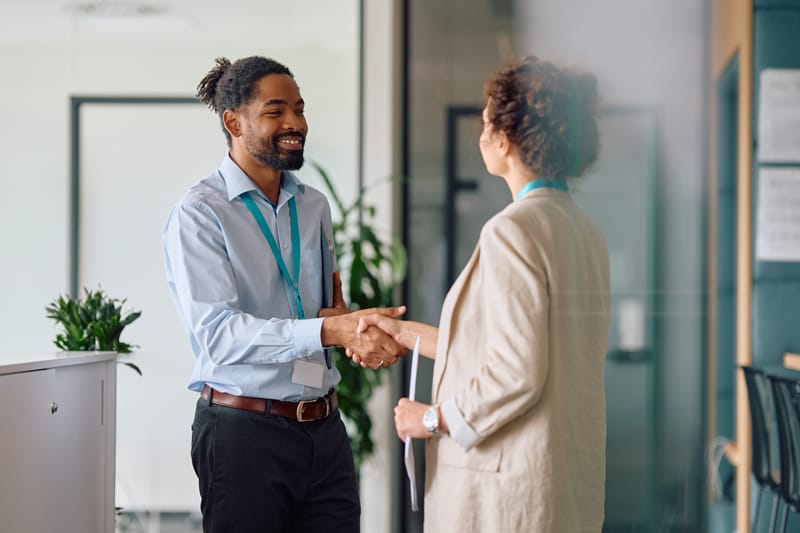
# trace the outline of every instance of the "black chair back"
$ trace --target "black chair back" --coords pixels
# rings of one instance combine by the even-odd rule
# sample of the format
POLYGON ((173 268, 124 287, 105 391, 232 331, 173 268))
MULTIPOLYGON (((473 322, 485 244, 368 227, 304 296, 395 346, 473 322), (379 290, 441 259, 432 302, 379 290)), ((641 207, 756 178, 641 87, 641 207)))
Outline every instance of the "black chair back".
POLYGON ((772 412, 769 380, 764 372, 752 367, 742 367, 744 374, 748 396, 751 419, 752 463, 752 471, 756 480, 760 485, 772 488, 778 487, 779 482, 773 475, 775 462, 772 457, 773 451, 771 444, 771 428, 772 412))
POLYGON ((775 403, 779 442, 781 482, 781 491, 784 501, 796 511, 800 511, 800 382, 778 376, 771 375, 769 378, 772 384, 772 390, 775 403))

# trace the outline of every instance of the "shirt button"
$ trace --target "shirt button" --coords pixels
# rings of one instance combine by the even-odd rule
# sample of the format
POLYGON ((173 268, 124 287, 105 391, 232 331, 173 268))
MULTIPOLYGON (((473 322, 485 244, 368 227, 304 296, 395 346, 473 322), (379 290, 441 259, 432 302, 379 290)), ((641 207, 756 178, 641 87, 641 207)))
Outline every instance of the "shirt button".
POLYGON ((282 247, 284 250, 288 248, 288 243, 284 243, 283 245, 282 243, 282 247))

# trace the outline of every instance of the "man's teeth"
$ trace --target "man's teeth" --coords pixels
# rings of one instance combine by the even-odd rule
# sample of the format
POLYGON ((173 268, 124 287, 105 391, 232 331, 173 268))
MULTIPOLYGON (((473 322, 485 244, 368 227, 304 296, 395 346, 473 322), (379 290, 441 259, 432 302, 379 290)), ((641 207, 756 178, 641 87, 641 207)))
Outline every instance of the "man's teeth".
POLYGON ((302 144, 302 141, 301 141, 297 139, 282 139, 278 142, 289 144, 294 144, 292 145, 298 144, 302 144))

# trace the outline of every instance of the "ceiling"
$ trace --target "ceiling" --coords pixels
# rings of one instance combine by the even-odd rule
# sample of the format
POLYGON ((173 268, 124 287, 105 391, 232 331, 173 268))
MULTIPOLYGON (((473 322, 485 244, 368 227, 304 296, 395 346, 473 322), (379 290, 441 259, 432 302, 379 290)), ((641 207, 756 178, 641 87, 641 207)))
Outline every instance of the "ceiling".
MULTIPOLYGON (((325 13, 346 0, 0 0, 0 42, 59 41, 116 39, 146 35, 151 39, 191 38, 193 34, 203 38, 228 34, 241 35, 245 32, 287 32, 286 23, 302 24, 303 19, 316 13, 325 13)), ((443 27, 485 31, 487 23, 499 22, 507 26, 514 0, 438 0, 427 8, 443 27)), ((352 9, 359 0, 349 0, 348 10, 352 9)))
POLYGON ((282 19, 293 18, 324 0, 295 0, 290 2, 274 0, 28 0, 0 0, 0 41, 10 42, 43 41, 60 41, 90 37, 99 38, 103 36, 118 38, 131 35, 170 39, 181 35, 185 37, 195 33, 201 36, 230 32, 267 31, 277 12, 282 19))

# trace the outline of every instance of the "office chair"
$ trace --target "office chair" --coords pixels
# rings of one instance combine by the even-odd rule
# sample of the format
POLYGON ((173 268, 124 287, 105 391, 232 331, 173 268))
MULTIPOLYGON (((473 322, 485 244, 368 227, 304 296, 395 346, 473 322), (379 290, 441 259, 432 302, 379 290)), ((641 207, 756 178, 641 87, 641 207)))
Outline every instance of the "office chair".
POLYGON ((782 496, 780 490, 781 480, 780 473, 772 469, 775 463, 771 446, 772 414, 770 388, 769 380, 763 371, 745 365, 742 369, 744 373, 751 418, 752 472, 759 488, 756 496, 755 509, 752 524, 754 531, 757 526, 762 495, 765 489, 773 494, 773 502, 768 531, 773 532, 775 529, 778 506, 782 496))
POLYGON ((775 402, 779 441, 781 484, 781 494, 785 504, 781 518, 781 531, 785 533, 789 510, 800 513, 800 381, 771 375, 769 377, 775 402))

